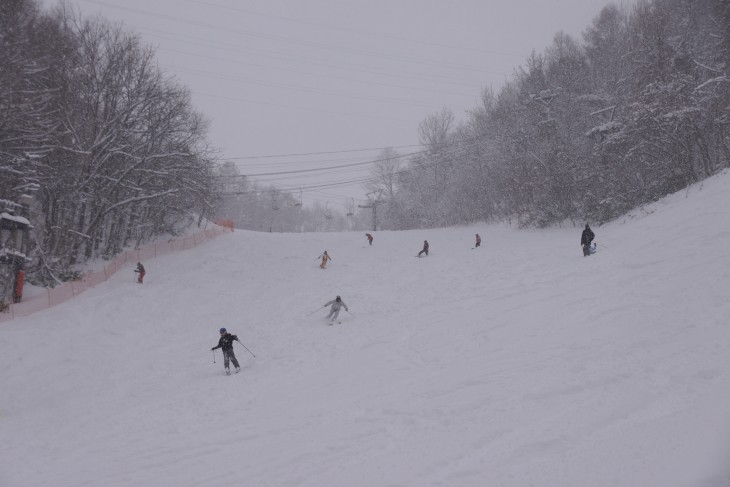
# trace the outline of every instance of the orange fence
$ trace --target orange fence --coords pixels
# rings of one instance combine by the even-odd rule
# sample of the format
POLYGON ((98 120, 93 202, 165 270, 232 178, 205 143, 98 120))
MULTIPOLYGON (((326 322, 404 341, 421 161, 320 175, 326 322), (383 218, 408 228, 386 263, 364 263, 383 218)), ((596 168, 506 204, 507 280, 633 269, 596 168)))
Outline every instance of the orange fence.
POLYGON ((184 238, 151 244, 136 250, 128 251, 118 255, 100 271, 88 272, 79 280, 66 282, 54 288, 49 288, 43 293, 27 299, 20 303, 11 303, 4 312, 0 312, 0 322, 7 321, 17 317, 26 316, 62 303, 71 299, 86 290, 104 282, 124 266, 179 251, 189 249, 212 239, 222 234, 230 232, 233 228, 226 228, 218 225, 212 228, 184 238))

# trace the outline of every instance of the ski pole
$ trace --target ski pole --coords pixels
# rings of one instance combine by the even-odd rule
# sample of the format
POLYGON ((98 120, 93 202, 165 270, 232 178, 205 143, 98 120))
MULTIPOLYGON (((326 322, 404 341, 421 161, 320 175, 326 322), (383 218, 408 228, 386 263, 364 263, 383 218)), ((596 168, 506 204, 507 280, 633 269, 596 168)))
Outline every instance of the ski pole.
POLYGON ((236 340, 240 345, 244 347, 244 349, 246 349, 255 359, 255 355, 244 345, 238 340, 236 340))
POLYGON ((215 350, 212 350, 214 357, 213 356, 213 361, 214 365, 216 363, 215 356, 215 350))
POLYGON ((307 317, 311 315, 325 307, 327 306, 323 306, 310 313, 304 316, 307 317))

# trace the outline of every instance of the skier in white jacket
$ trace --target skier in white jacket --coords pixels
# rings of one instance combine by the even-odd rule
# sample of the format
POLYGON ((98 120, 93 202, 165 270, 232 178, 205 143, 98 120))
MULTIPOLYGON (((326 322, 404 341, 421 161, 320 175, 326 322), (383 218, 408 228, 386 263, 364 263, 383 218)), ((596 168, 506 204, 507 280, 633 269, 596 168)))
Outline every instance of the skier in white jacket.
POLYGON ((340 310, 343 306, 348 313, 349 311, 347 306, 340 296, 336 296, 336 298, 324 304, 323 307, 327 306, 332 305, 328 315, 327 314, 327 319, 333 321, 337 320, 340 310))

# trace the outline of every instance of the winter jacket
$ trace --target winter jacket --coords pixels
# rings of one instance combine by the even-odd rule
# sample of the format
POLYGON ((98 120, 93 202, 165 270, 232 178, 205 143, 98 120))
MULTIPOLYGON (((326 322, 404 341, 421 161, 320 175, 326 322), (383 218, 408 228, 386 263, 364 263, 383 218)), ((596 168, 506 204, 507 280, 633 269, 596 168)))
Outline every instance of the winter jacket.
POLYGON ((581 244, 584 246, 590 246, 591 243, 595 236, 591 229, 587 227, 583 230, 581 238, 581 244))
POLYGON ((349 310, 346 304, 342 300, 338 301, 335 299, 326 303, 323 307, 327 306, 332 305, 332 310, 338 310, 343 307, 344 307, 346 311, 350 311, 349 310))
POLYGON ((238 340, 237 336, 229 333, 224 333, 221 337, 217 346, 212 349, 222 348, 224 350, 233 350, 233 342, 238 340))

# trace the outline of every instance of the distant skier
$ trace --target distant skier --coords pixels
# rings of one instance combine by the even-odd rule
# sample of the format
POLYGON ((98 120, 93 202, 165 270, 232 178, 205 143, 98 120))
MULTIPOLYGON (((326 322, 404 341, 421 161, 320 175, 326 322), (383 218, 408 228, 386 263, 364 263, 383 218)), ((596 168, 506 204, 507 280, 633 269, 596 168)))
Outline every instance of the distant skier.
POLYGON ((373 241, 374 240, 372 235, 368 233, 365 234, 369 243, 369 245, 372 245, 373 241))
POLYGON ((426 256, 428 256, 429 248, 429 244, 426 239, 425 241, 424 239, 423 249, 418 253, 418 257, 422 257, 421 256, 424 252, 426 256))
POLYGON ((143 279, 145 275, 145 269, 143 265, 139 262, 138 261, 136 269, 133 271, 138 274, 137 283, 143 284, 143 279))
POLYGON ((227 375, 230 375, 229 360, 232 362, 235 367, 235 371, 237 374, 240 370, 239 363, 236 358, 233 348, 233 341, 238 341, 237 336, 227 332, 226 328, 220 328, 220 337, 218 345, 210 349, 213 351, 218 348, 222 349, 225 370, 227 375))
POLYGON ((478 247, 480 247, 481 242, 481 238, 479 234, 476 234, 476 239, 475 248, 478 247))
POLYGON ((348 313, 349 310, 347 306, 338 294, 335 299, 328 302, 323 305, 322 307, 331 306, 329 313, 326 318, 332 322, 337 321, 340 310, 343 306, 348 313))
POLYGON ((327 264, 331 259, 331 258, 326 250, 325 250, 323 254, 318 257, 322 259, 321 262, 320 267, 321 269, 325 269, 327 264))
POLYGON ((588 256, 592 253, 591 250, 591 243, 596 236, 590 228, 587 222, 581 236, 581 244, 583 251, 584 257, 588 256))

